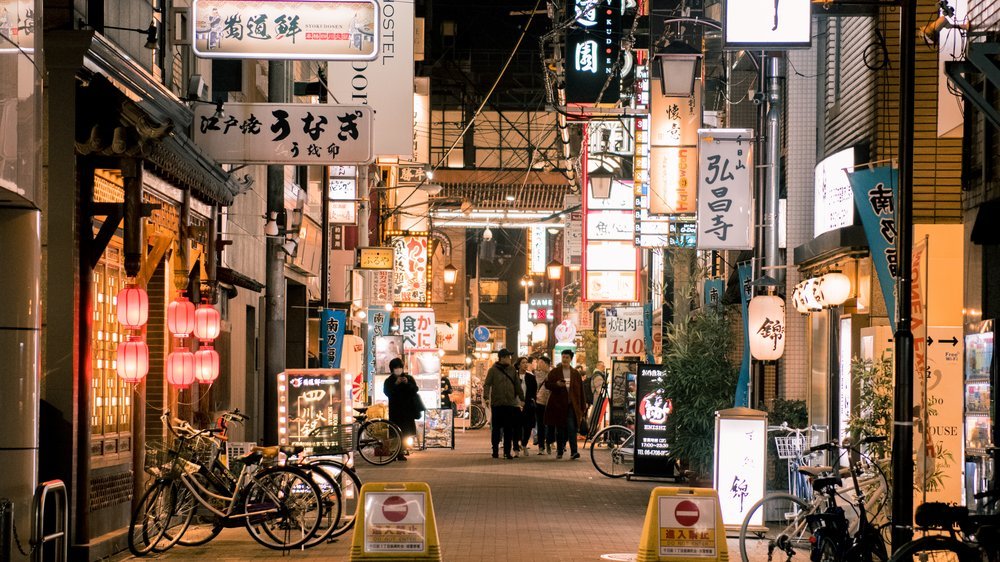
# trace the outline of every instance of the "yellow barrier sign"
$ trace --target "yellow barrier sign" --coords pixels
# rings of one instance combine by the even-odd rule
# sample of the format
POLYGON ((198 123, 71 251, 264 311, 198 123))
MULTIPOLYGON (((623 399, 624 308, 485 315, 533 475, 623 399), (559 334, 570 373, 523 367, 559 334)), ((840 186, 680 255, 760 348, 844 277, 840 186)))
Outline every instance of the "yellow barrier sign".
POLYGON ((425 483, 413 482, 409 483, 366 483, 361 488, 350 556, 351 561, 377 560, 382 562, 391 561, 441 560, 441 552, 429 486, 425 483))
POLYGON ((658 487, 652 491, 648 505, 637 557, 638 562, 671 561, 728 561, 728 549, 718 496, 714 489, 696 488, 658 487))

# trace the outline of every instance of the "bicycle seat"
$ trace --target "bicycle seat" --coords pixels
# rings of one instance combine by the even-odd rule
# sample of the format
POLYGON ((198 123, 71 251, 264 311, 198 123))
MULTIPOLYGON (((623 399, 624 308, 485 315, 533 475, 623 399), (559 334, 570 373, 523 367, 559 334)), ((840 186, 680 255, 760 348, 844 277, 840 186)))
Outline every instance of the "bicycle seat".
POLYGON ((836 488, 842 484, 842 479, 838 476, 833 476, 829 477, 824 477, 813 479, 812 485, 815 492, 819 493, 823 493, 830 488, 836 488))
POLYGON ((280 451, 281 447, 279 446, 268 446, 264 447, 260 446, 255 446, 252 450, 253 453, 257 453, 261 454, 262 458, 267 459, 272 459, 277 457, 280 451))
MULTIPOLYGON (((799 473, 812 478, 820 478, 834 473, 835 469, 830 466, 801 466, 797 468, 799 473)), ((850 475, 849 469, 842 467, 836 470, 836 471, 841 479, 850 475)))
POLYGON ((287 456, 292 456, 297 455, 303 452, 304 447, 300 445, 293 446, 280 446, 279 451, 287 456))

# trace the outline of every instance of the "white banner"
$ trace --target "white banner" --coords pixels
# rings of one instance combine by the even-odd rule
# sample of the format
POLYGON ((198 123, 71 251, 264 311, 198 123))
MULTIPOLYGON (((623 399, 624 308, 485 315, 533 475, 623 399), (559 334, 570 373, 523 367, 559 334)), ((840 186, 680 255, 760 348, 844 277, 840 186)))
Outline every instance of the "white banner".
POLYGON ((566 213, 563 220, 565 227, 563 233, 563 249, 564 265, 568 267, 582 267, 583 241, 583 211, 581 207, 582 198, 578 195, 565 195, 564 200, 564 208, 577 207, 577 210, 566 213))
POLYGON ((378 57, 370 62, 331 62, 328 66, 328 81, 330 98, 337 103, 367 105, 377 111, 378 117, 375 127, 374 153, 378 156, 398 156, 410 159, 413 155, 414 104, 413 47, 414 21, 414 3, 385 0, 380 3, 382 32, 378 57))
POLYGON ((437 349, 435 317, 434 309, 405 308, 400 310, 399 316, 400 328, 400 333, 403 339, 403 348, 405 352, 418 351, 428 351, 437 349))
POLYGON ((194 109, 193 141, 212 158, 222 163, 249 164, 329 165, 334 164, 365 164, 373 160, 372 145, 372 129, 373 113, 370 108, 361 106, 341 106, 310 104, 248 103, 228 103, 224 105, 224 115, 218 115, 215 105, 199 104, 194 109))
POLYGON ((773 0, 725 0, 723 9, 724 17, 723 27, 724 48, 733 49, 760 47, 771 49, 806 48, 810 46, 812 26, 811 0, 784 0, 780 2, 773 0))
POLYGON ((963 389, 963 328, 958 326, 946 327, 931 327, 927 329, 928 340, 927 355, 927 428, 929 434, 914 432, 918 435, 926 435, 927 454, 925 458, 926 498, 917 497, 923 501, 932 502, 960 503, 962 499, 964 458, 963 419, 963 390, 965 390, 965 399, 981 396, 978 385, 970 385, 963 389))
POLYGON ((612 357, 633 356, 644 356, 643 307, 638 307, 618 307, 605 309, 608 355, 612 357))
POLYGON ((753 180, 753 129, 704 129, 699 131, 699 151, 697 241, 697 248, 704 250, 736 250, 753 248, 753 200, 752 196, 753 180))
POLYGON ((380 29, 376 2, 372 0, 317 0, 295 1, 239 0, 195 0, 192 7, 193 47, 196 55, 203 58, 323 60, 371 60, 378 56, 380 29))

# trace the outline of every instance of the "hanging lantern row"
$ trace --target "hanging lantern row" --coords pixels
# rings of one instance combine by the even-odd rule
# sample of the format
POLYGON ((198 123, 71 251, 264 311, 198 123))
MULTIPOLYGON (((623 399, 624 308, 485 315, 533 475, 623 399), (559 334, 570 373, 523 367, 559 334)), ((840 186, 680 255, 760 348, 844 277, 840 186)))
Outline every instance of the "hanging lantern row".
POLYGON ((194 334, 199 340, 206 341, 210 341, 216 339, 219 335, 221 331, 221 315, 214 307, 206 302, 198 306, 195 312, 194 334))
MULTIPOLYGON (((141 334, 133 335, 129 334, 118 345, 116 351, 116 371, 119 377, 125 382, 134 384, 140 382, 148 374, 149 366, 149 350, 141 334)), ((120 325, 125 329, 138 331, 147 323, 149 314, 149 302, 147 292, 133 282, 126 285, 116 296, 116 314, 120 325)))
POLYGON ((195 355, 185 347, 181 347, 172 352, 167 356, 166 365, 166 380, 173 386, 183 389, 187 388, 196 381, 195 368, 195 355))
POLYGON ((194 355, 195 379, 202 384, 211 384, 218 378, 220 369, 220 356, 211 345, 203 345, 194 355))
POLYGON ((128 383, 138 383, 148 374, 149 366, 149 353, 147 345, 140 336, 129 335, 126 340, 119 342, 116 355, 116 369, 119 377, 128 383))
POLYGON ((117 308, 117 318, 122 327, 133 330, 138 330, 147 323, 148 319, 149 303, 146 291, 134 284, 129 284, 119 292, 116 298, 117 308))
POLYGON ((821 276, 804 280, 794 287, 791 298, 792 304, 799 313, 806 314, 842 305, 851 295, 851 285, 850 280, 843 272, 835 271, 821 276))

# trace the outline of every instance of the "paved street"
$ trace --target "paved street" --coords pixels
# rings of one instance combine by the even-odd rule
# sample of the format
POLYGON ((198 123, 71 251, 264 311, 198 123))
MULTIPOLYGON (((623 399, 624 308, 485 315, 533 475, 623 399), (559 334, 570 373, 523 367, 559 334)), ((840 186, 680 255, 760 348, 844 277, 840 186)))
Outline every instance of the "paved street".
MULTIPOLYGON (((585 454, 579 461, 555 460, 554 456, 538 456, 533 448, 531 457, 512 460, 493 460, 489 454, 488 431, 480 430, 457 434, 457 448, 429 450, 415 453, 407 463, 394 463, 385 467, 370 466, 361 461, 360 473, 364 481, 425 481, 431 486, 444 560, 449 562, 472 561, 567 561, 600 560, 603 554, 636 552, 649 494, 657 483, 607 479, 599 475, 585 454)), ((236 560, 274 558, 279 554, 259 546, 241 529, 230 529, 205 547, 191 548, 176 547, 166 554, 147 558, 161 560, 236 560)), ((349 536, 338 542, 302 552, 291 553, 289 558, 307 560, 345 560, 350 548, 349 536)))

